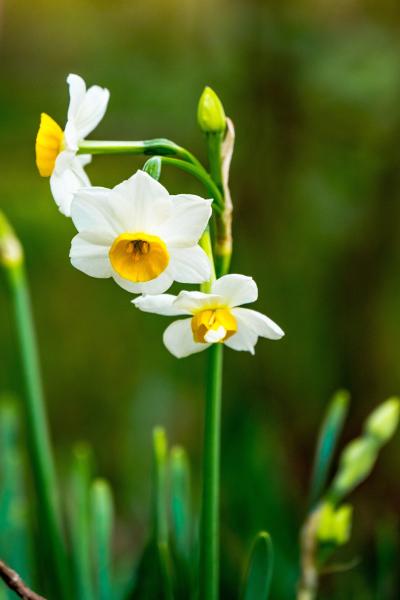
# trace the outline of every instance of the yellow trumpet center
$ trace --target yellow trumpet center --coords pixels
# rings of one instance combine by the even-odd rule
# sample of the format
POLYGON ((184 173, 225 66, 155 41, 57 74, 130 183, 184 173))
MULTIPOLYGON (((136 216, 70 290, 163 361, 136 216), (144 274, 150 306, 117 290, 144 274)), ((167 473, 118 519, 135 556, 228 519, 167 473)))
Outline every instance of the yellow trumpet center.
POLYGON ((200 343, 224 342, 237 332, 237 321, 228 308, 220 308, 216 309, 210 309, 204 310, 194 315, 191 321, 191 325, 194 341, 200 343))
POLYGON ((64 134, 60 126, 49 116, 45 113, 42 112, 40 124, 36 140, 35 151, 36 149, 36 162, 40 175, 46 177, 50 176, 54 169, 56 159, 59 153, 63 150, 64 144, 64 134))
POLYGON ((146 282, 154 279, 160 275, 165 269, 169 262, 169 256, 166 245, 159 237, 146 234, 141 232, 137 233, 131 233, 127 232, 118 236, 114 241, 109 252, 109 257, 114 270, 122 277, 133 282, 146 282))

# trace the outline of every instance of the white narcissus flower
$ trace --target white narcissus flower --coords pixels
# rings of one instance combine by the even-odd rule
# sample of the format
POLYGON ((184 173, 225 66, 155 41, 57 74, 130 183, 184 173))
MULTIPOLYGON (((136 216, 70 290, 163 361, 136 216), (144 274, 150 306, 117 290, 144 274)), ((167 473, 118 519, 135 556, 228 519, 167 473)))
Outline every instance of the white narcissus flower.
POLYGON ((164 186, 143 171, 138 172, 111 190, 99 187, 82 188, 74 196, 71 207, 71 217, 79 233, 73 238, 70 254, 72 264, 78 269, 91 276, 99 278, 112 278, 123 288, 132 293, 158 294, 167 290, 174 281, 185 283, 200 283, 210 279, 210 265, 208 257, 198 243, 211 215, 211 201, 189 194, 170 195, 164 186))
POLYGON ((174 356, 181 358, 204 350, 214 343, 223 343, 234 350, 247 351, 253 354, 259 336, 274 340, 280 339, 284 334, 281 328, 269 318, 259 312, 239 306, 255 301, 258 296, 257 285, 251 277, 237 274, 230 274, 217 279, 212 285, 210 293, 181 291, 178 296, 165 294, 154 296, 140 296, 132 301, 135 306, 143 311, 169 316, 190 315, 190 318, 174 321, 164 332, 163 340, 166 347, 174 356))
POLYGON ((47 113, 42 113, 40 125, 36 140, 36 162, 40 175, 50 178, 51 190, 55 201, 63 214, 70 217, 70 207, 74 191, 91 185, 83 167, 91 161, 91 155, 77 155, 79 144, 90 132, 94 130, 104 116, 109 99, 109 91, 96 85, 86 89, 86 85, 83 79, 77 75, 71 74, 66 78, 69 86, 70 100, 66 125, 64 131, 47 113))

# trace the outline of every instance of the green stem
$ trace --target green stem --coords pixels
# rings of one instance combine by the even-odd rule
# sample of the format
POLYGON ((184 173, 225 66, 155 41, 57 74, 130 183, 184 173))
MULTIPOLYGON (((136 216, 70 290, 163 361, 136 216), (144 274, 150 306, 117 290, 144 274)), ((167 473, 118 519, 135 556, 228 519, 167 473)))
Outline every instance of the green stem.
POLYGON ((174 156, 202 168, 201 164, 194 155, 184 148, 167 139, 161 138, 137 141, 102 141, 84 140, 79 145, 78 154, 112 154, 147 155, 174 156))
POLYGON ((210 173, 211 176, 221 192, 223 194, 222 168, 221 147, 224 133, 218 133, 211 133, 207 134, 207 146, 209 163, 210 173))
POLYGON ((202 508, 200 531, 200 551, 199 596, 200 600, 214 600, 218 599, 219 577, 219 489, 220 467, 220 430, 223 356, 223 344, 213 344, 208 351, 208 369, 204 437, 203 487, 202 508))
POLYGON ((66 599, 70 598, 68 591, 66 554, 62 537, 60 511, 56 479, 44 402, 44 397, 40 374, 38 354, 28 288, 24 267, 22 262, 7 268, 14 305, 17 329, 26 389, 25 404, 30 451, 41 520, 40 521, 41 534, 47 546, 49 566, 47 572, 53 576, 48 578, 55 580, 55 597, 66 599))
POLYGON ((161 159, 163 164, 173 166, 197 178, 204 186, 214 200, 213 208, 218 214, 221 210, 222 204, 222 195, 218 188, 205 169, 201 166, 200 168, 178 159, 166 157, 162 156, 161 159))

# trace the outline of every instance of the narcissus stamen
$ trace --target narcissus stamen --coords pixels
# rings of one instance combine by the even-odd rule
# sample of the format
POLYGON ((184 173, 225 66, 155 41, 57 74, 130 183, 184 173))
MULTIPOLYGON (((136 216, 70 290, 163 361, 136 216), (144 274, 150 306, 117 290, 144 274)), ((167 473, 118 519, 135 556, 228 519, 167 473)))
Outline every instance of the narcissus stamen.
POLYGON ((48 177, 53 173, 57 157, 64 147, 64 133, 61 128, 50 116, 45 113, 42 113, 41 120, 36 140, 36 144, 35 148, 36 152, 36 164, 41 176, 48 177))
POLYGON ((237 321, 228 308, 212 309, 204 310, 194 315, 191 322, 191 326, 193 334, 194 341, 198 343, 208 343, 223 342, 230 338, 237 330, 237 321))
POLYGON ((159 237, 146 234, 141 232, 137 233, 126 232, 118 236, 114 241, 109 252, 109 257, 114 270, 122 277, 133 282, 146 282, 154 279, 160 275, 165 269, 169 262, 169 256, 166 245, 159 237))

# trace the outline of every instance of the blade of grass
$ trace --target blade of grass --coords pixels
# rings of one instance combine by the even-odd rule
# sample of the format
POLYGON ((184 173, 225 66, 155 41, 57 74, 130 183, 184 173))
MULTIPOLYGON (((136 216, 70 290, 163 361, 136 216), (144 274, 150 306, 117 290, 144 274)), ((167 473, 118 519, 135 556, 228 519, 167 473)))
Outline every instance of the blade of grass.
POLYGON ((170 481, 171 525, 171 544, 174 561, 176 565, 176 578, 175 582, 177 598, 186 598, 190 597, 192 587, 196 574, 193 566, 197 563, 192 555, 193 548, 192 539, 192 531, 193 533, 190 494, 190 470, 189 463, 186 452, 183 448, 177 446, 171 449, 170 458, 170 481))
MULTIPOLYGON (((16 399, 10 396, 3 395, 0 400, 0 528, 0 556, 15 568, 27 582, 31 584, 31 549, 30 540, 32 536, 29 532, 30 525, 28 517, 28 509, 24 483, 24 469, 22 453, 20 447, 20 436, 19 415, 16 399)), ((15 597, 10 591, 4 591, 4 596, 15 597)))
POLYGON ((172 537, 176 549, 181 556, 189 560, 191 549, 191 519, 190 496, 190 473, 187 455, 184 449, 180 447, 174 447, 171 451, 170 465, 171 473, 171 506, 172 528, 172 537))
POLYGON ((153 432, 153 504, 153 526, 154 536, 158 553, 159 564, 163 585, 163 592, 166 600, 171 600, 173 596, 172 569, 172 563, 168 539, 167 476, 168 450, 168 443, 164 429, 160 427, 156 427, 153 432))
POLYGON ((99 479, 93 482, 91 490, 92 521, 93 543, 93 550, 95 566, 95 573, 97 584, 97 590, 96 597, 99 600, 108 600, 113 597, 111 569, 111 542, 113 523, 113 504, 111 488, 106 481, 99 479))
POLYGON ((63 600, 70 600, 68 569, 65 546, 61 528, 61 514, 55 470, 46 413, 39 363, 39 357, 31 308, 28 284, 25 271, 23 251, 19 241, 4 215, 0 211, 0 266, 4 267, 8 279, 11 298, 14 307, 15 319, 20 350, 25 390, 23 398, 32 469, 40 514, 40 536, 46 547, 46 558, 47 564, 46 583, 52 590, 52 595, 63 600))
POLYGON ((332 461, 337 444, 339 438, 349 409, 350 396, 347 391, 339 390, 333 397, 326 412, 319 434, 315 455, 311 480, 309 503, 310 511, 318 501, 324 491, 327 482, 332 461))
POLYGON ((260 532, 256 537, 253 543, 246 574, 244 588, 242 596, 242 600, 267 600, 269 596, 273 567, 273 548, 271 539, 268 533, 264 532, 260 532))
POLYGON ((78 600, 94 600, 90 555, 90 525, 89 514, 90 506, 89 493, 91 474, 91 453, 88 447, 83 444, 75 446, 73 453, 73 459, 71 479, 71 496, 70 521, 72 556, 74 571, 75 598, 78 600))

